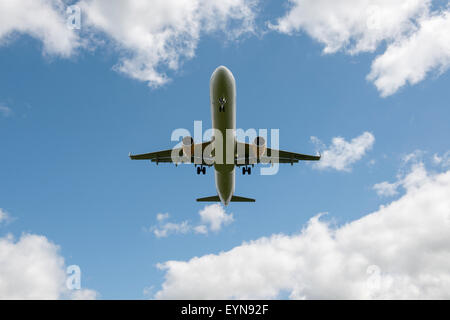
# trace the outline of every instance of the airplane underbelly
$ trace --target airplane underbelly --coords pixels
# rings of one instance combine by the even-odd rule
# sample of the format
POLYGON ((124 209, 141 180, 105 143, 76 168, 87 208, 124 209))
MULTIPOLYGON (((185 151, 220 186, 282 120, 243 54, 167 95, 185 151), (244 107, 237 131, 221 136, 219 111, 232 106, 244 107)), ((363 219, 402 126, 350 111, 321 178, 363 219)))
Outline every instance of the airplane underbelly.
POLYGON ((215 179, 217 192, 221 200, 225 205, 229 203, 234 192, 235 176, 235 165, 234 161, 235 151, 236 106, 235 103, 236 96, 235 85, 235 79, 229 70, 223 66, 216 69, 211 78, 210 85, 210 90, 212 126, 215 130, 214 135, 220 135, 220 137, 215 137, 215 147, 220 148, 220 152, 215 149, 215 179))
POLYGON ((223 172, 216 170, 215 171, 215 179, 217 192, 222 202, 226 205, 229 203, 234 193, 235 181, 235 173, 233 168, 233 171, 229 172, 223 172))

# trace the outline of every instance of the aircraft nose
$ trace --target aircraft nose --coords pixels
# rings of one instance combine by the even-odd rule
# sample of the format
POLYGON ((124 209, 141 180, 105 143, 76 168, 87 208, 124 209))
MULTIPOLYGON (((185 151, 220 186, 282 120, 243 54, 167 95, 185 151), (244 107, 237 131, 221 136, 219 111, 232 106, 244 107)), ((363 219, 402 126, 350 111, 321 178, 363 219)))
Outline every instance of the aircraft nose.
POLYGON ((218 66, 213 73, 213 77, 219 79, 221 79, 228 78, 231 73, 229 69, 224 66, 218 66))
POLYGON ((218 67, 217 67, 215 71, 215 72, 220 73, 229 72, 228 68, 222 65, 218 67))

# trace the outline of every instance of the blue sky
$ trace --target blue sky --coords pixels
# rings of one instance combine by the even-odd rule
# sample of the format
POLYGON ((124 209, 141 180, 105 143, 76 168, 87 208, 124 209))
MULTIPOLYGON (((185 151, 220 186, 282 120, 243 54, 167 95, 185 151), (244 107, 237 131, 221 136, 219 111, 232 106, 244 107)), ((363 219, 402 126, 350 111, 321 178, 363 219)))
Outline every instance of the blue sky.
MULTIPOLYGON (((208 29, 208 21, 191 40, 184 30, 180 31, 188 40, 165 53, 170 57, 146 55, 145 50, 116 30, 96 25, 94 1, 79 2, 83 16, 81 30, 69 30, 70 35, 55 35, 93 42, 79 46, 50 48, 33 28, 13 25, 5 27, 10 33, 0 33, 0 148, 0 207, 8 218, 0 219, 0 236, 4 246, 19 251, 27 236, 44 236, 43 246, 54 244, 60 248, 50 256, 64 258, 64 266, 79 265, 82 272, 82 287, 95 291, 101 299, 137 299, 159 297, 280 297, 287 292, 289 297, 340 297, 331 287, 316 285, 312 291, 296 288, 271 283, 267 279, 257 282, 264 288, 275 288, 268 293, 233 287, 216 296, 207 280, 199 292, 189 294, 197 268, 190 258, 199 257, 214 276, 214 264, 209 264, 206 255, 212 254, 227 260, 227 251, 242 248, 242 243, 278 234, 290 239, 309 236, 305 228, 317 226, 310 219, 320 213, 328 212, 319 220, 333 232, 360 220, 370 228, 366 215, 373 213, 384 216, 379 207, 402 202, 414 192, 446 175, 448 167, 450 100, 447 48, 442 49, 442 61, 429 58, 426 52, 436 52, 435 42, 423 43, 421 47, 430 46, 430 51, 410 51, 408 59, 401 59, 403 68, 420 70, 422 60, 427 74, 413 84, 401 85, 386 97, 382 93, 392 89, 367 79, 378 57, 386 57, 390 46, 399 46, 422 30, 401 30, 407 40, 397 39, 364 31, 344 41, 335 52, 324 53, 329 37, 314 34, 315 23, 299 20, 300 28, 286 32, 267 27, 267 22, 274 24, 296 6, 315 6, 306 1, 249 3, 243 0, 223 14, 224 21, 231 21, 227 27, 241 30, 242 34, 234 40, 222 26, 208 29), (127 159, 128 152, 142 153, 173 148, 170 138, 173 129, 184 128, 193 131, 194 120, 201 120, 205 129, 210 128, 209 81, 211 74, 218 65, 225 65, 234 73, 237 86, 237 127, 280 129, 280 149, 303 153, 329 152, 330 162, 344 161, 347 171, 330 166, 316 167, 310 163, 282 166, 275 176, 236 174, 236 194, 257 199, 256 204, 234 203, 225 208, 225 214, 232 214, 233 221, 205 234, 197 234, 192 230, 156 238, 154 230, 163 226, 156 219, 158 213, 170 213, 166 220, 176 224, 186 221, 191 227, 200 224, 199 212, 206 206, 195 202, 195 198, 216 194, 212 169, 204 176, 197 176, 192 166, 157 165, 127 159), (373 143, 363 143, 362 150, 333 149, 333 139, 341 136, 348 145, 367 131, 374 139, 373 143), (350 53, 352 44, 368 34, 380 39, 373 49, 350 53), (118 71, 124 59, 146 61, 145 79, 139 79, 134 68, 118 71), (395 185, 390 197, 379 196, 373 186, 384 181, 395 185), (193 45, 192 57, 176 56, 177 66, 170 68, 171 55, 193 45), (184 275, 175 265, 160 269, 157 264, 176 260, 190 271, 184 275), (425 172, 429 179, 412 187, 408 179, 425 172), (242 16, 236 8, 248 5, 254 16, 242 16), (167 74, 164 83, 151 82, 153 75, 167 74), (310 139, 315 136, 323 143, 319 146, 310 139), (253 23, 250 29, 244 24, 249 19, 253 23)), ((424 24, 438 16, 447 24, 446 2, 433 2, 434 10, 425 2, 409 18, 424 24)), ((379 266, 384 275, 404 273, 413 284, 420 288, 422 284, 405 268, 386 258, 367 264, 379 266)), ((343 297, 367 297, 352 285, 365 279, 367 265, 361 264, 358 276, 342 277, 350 285, 343 297)), ((2 298, 29 293, 36 287, 23 281, 23 288, 0 289, 2 298)), ((444 288, 448 274, 442 270, 446 265, 435 253, 439 271, 430 271, 444 288)), ((383 281, 381 287, 386 297, 413 296, 403 287, 385 289, 383 281)), ((383 76, 394 83, 402 73, 389 74, 392 68, 380 67, 383 76)), ((370 249, 354 249, 356 254, 381 250, 385 244, 374 241, 370 249)), ((9 279, 20 276, 6 268, 0 268, 0 278, 9 279)), ((26 274, 32 260, 28 264, 18 266, 18 273, 26 274)), ((229 268, 242 275, 253 270, 239 270, 239 263, 229 268)), ((448 202, 443 201, 437 212, 449 212, 448 202)), ((432 212, 433 208, 414 206, 421 214, 432 212)), ((41 297, 62 297, 59 289, 41 297)), ((217 270, 225 283, 228 270, 217 270)), ((307 275, 313 264, 298 270, 307 275)), ((319 259, 316 266, 328 263, 319 259)), ((447 297, 447 290, 437 297, 447 297)), ((423 245, 434 242, 427 238, 423 245)), ((0 260, 9 257, 0 253, 0 260)))

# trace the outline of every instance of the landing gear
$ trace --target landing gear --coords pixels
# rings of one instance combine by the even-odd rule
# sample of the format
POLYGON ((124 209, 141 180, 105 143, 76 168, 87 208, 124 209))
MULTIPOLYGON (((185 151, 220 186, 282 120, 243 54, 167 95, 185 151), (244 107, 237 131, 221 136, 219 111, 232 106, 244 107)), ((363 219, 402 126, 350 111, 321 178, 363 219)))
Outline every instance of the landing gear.
POLYGON ((219 105, 219 112, 223 112, 225 111, 225 107, 226 101, 225 97, 222 97, 218 99, 219 105))
POLYGON ((206 167, 202 166, 199 166, 195 169, 197 169, 197 173, 199 176, 201 172, 204 176, 206 173, 206 167))
POLYGON ((247 175, 251 175, 251 167, 243 167, 242 169, 242 173, 244 176, 247 172, 249 174, 247 175))

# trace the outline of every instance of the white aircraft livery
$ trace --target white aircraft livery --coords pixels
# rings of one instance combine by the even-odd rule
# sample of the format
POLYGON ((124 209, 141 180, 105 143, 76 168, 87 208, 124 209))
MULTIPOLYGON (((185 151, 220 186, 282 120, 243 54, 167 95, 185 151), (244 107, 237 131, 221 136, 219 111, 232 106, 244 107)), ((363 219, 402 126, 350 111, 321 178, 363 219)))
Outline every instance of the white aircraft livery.
POLYGON ((257 136, 252 143, 238 142, 236 138, 236 86, 234 77, 230 70, 223 66, 219 66, 213 73, 210 82, 210 100, 213 134, 210 141, 196 144, 191 136, 182 137, 181 147, 167 150, 143 154, 129 155, 132 160, 149 160, 156 163, 193 163, 197 170, 197 174, 206 174, 206 167, 214 167, 217 195, 196 199, 200 202, 220 202, 226 206, 231 202, 254 202, 256 200, 234 195, 235 185, 235 167, 242 167, 242 174, 250 174, 253 166, 260 163, 288 163, 292 165, 301 160, 319 161, 320 157, 267 148, 266 141, 263 137, 257 136))

